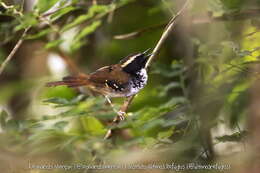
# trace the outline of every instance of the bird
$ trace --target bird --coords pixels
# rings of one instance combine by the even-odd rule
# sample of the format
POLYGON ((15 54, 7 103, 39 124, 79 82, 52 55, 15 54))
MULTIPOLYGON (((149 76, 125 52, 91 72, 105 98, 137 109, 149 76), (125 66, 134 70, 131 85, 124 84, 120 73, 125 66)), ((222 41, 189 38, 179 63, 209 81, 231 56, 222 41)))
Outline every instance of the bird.
POLYGON ((111 65, 100 68, 93 72, 89 74, 81 74, 74 76, 69 76, 63 77, 61 81, 48 82, 46 85, 48 87, 53 87, 63 85, 73 88, 79 88, 80 91, 85 87, 92 91, 100 94, 104 96, 117 114, 118 114, 120 120, 123 120, 125 112, 117 111, 115 110, 113 105, 110 99, 112 97, 124 97, 126 98, 136 94, 142 89, 144 88, 147 83, 148 77, 146 66, 149 58, 152 54, 148 54, 149 48, 145 51, 140 53, 131 54, 124 58, 116 64, 111 65))

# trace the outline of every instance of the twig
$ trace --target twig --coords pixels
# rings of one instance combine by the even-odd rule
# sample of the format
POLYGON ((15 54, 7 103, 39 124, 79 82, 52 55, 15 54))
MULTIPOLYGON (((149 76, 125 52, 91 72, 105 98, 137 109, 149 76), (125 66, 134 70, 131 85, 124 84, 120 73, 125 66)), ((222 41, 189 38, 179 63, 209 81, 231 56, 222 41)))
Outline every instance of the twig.
POLYGON ((23 16, 24 15, 13 6, 15 5, 11 5, 9 6, 4 3, 5 2, 0 2, 0 6, 1 4, 3 8, 4 6, 5 9, 9 9, 13 10, 13 13, 19 15, 19 16, 23 16))
POLYGON ((112 22, 114 15, 114 14, 116 7, 115 0, 112 0, 111 5, 112 6, 112 10, 108 15, 107 22, 110 23, 112 22))
POLYGON ((166 39, 169 35, 171 31, 175 25, 176 24, 176 20, 183 12, 186 8, 189 2, 189 0, 186 0, 186 1, 181 10, 179 11, 178 12, 170 21, 166 27, 166 28, 157 44, 156 45, 152 53, 152 54, 148 60, 147 65, 146 63, 146 68, 148 68, 149 67, 151 63, 157 55, 158 55, 161 48, 166 39))
POLYGON ((256 31, 252 32, 249 33, 244 35, 245 37, 249 37, 259 32, 260 32, 260 30, 258 28, 256 31))
MULTIPOLYGON (((160 39, 153 50, 152 55, 150 56, 148 60, 145 68, 147 68, 149 67, 151 63, 159 53, 160 50, 162 46, 166 39, 169 35, 176 23, 176 19, 181 15, 186 8, 189 2, 189 0, 186 0, 186 1, 181 10, 173 17, 172 18, 166 27, 160 39)), ((129 106, 133 100, 135 96, 135 95, 128 97, 125 101, 120 110, 122 112, 126 112, 129 106)), ((109 129, 104 138, 105 139, 107 139, 111 137, 113 133, 112 129, 109 129)), ((117 116, 113 121, 113 125, 116 125, 120 123, 120 121, 117 116)))
POLYGON ((9 62, 13 57, 14 55, 17 51, 23 42, 23 38, 24 38, 26 34, 29 29, 30 28, 26 28, 23 33, 21 37, 18 42, 17 42, 15 46, 10 53, 3 63, 1 64, 0 69, 0 75, 2 74, 5 68, 9 62))
POLYGON ((21 3, 20 10, 21 14, 24 10, 24 7, 25 3, 24 5, 25 1, 26 0, 22 0, 21 3))

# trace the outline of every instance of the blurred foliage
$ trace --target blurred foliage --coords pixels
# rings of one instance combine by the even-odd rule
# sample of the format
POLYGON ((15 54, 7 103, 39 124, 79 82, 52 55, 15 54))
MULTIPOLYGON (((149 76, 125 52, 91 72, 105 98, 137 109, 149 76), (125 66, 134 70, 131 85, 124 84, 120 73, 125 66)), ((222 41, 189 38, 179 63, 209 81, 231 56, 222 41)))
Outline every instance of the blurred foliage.
MULTIPOLYGON (((186 18, 182 20, 164 46, 158 59, 151 67, 148 85, 138 94, 128 112, 126 120, 118 125, 110 125, 115 113, 102 96, 83 95, 76 90, 65 87, 45 88, 46 76, 56 78, 54 74, 48 73, 36 78, 26 75, 25 71, 30 66, 20 58, 21 52, 10 64, 0 78, 0 123, 1 127, 0 138, 0 152, 5 151, 22 154, 29 157, 43 157, 48 156, 48 160, 58 159, 67 163, 83 162, 89 164, 127 162, 142 163, 150 160, 150 155, 138 155, 140 151, 147 151, 152 153, 151 159, 185 163, 189 162, 210 163, 214 160, 221 161, 226 152, 213 154, 216 144, 233 142, 238 146, 246 141, 248 133, 247 120, 249 101, 249 90, 252 82, 258 79, 258 75, 250 70, 253 65, 259 64, 260 49, 259 14, 259 1, 231 0, 199 0, 191 3, 186 18), (16 106, 20 98, 29 100, 27 105, 22 104, 22 117, 18 116, 16 106), (103 140, 104 136, 110 127, 115 132, 111 139, 103 140), (217 129, 224 125, 224 133, 218 133, 217 129), (202 13, 207 15, 208 21, 200 18, 202 13), (138 159, 130 154, 137 154, 138 159)), ((167 22, 173 13, 177 12, 183 1, 153 0, 100 0, 95 1, 75 0, 38 0, 34 6, 28 1, 8 1, 0 1, 0 64, 20 37, 23 29, 30 28, 24 39, 26 44, 42 43, 41 51, 55 53, 61 56, 67 55, 83 69, 88 72, 105 65, 115 63, 128 53, 142 51, 155 45, 163 31, 162 27, 150 30, 134 38, 126 40, 117 40, 112 37, 167 22)), ((123 99, 114 99, 115 108, 119 109, 123 99)), ((29 51, 30 58, 34 58, 32 47, 29 51)), ((36 70, 45 64, 36 63, 36 70)), ((68 61, 63 57, 64 61, 70 69, 68 61)), ((6 160, 0 157, 0 161, 5 164, 6 160)), ((236 156, 231 151, 229 156, 236 156)), ((49 57, 43 57, 44 61, 49 57)))

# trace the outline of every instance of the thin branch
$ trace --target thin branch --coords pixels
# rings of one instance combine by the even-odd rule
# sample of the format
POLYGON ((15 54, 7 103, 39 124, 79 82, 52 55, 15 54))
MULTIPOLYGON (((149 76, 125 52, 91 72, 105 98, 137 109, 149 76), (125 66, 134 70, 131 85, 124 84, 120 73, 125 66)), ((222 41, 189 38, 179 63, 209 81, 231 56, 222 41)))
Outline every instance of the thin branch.
POLYGON ((160 50, 167 37, 168 37, 174 27, 176 23, 176 21, 178 18, 183 12, 186 8, 189 2, 189 0, 186 0, 186 1, 181 10, 179 11, 178 12, 170 21, 166 27, 166 28, 157 44, 156 45, 152 53, 152 54, 148 60, 147 65, 146 63, 146 68, 148 68, 149 67, 151 63, 159 53, 160 50))
POLYGON ((25 0, 23 0, 21 1, 20 12, 22 13, 24 10, 25 0))
POLYGON ((26 36, 27 32, 29 29, 30 28, 26 28, 23 33, 21 37, 18 41, 15 46, 10 53, 3 63, 1 64, 0 69, 0 75, 2 74, 5 68, 10 61, 13 57, 14 55, 17 51, 23 42, 23 38, 26 36))
MULTIPOLYGON (((152 62, 159 53, 160 50, 163 44, 171 32, 174 27, 176 23, 176 19, 181 15, 186 8, 189 2, 189 0, 186 0, 186 1, 181 10, 173 17, 172 18, 169 22, 164 31, 160 39, 153 50, 152 54, 148 60, 148 61, 145 68, 148 68, 151 64, 152 62)), ((128 97, 125 101, 120 110, 122 112, 126 112, 129 106, 133 100, 135 96, 135 95, 128 97)), ((113 133, 112 129, 109 129, 104 138, 105 139, 107 139, 111 137, 113 133)), ((118 117, 114 117, 116 118, 113 121, 113 125, 116 125, 120 123, 120 119, 118 117)))
POLYGON ((16 9, 14 5, 9 5, 11 6, 6 5, 4 2, 0 2, 0 6, 1 4, 3 8, 4 7, 6 9, 14 10, 13 11, 13 13, 19 15, 19 16, 23 16, 23 14, 19 11, 16 9))
POLYGON ((244 35, 246 37, 250 37, 259 32, 260 32, 260 29, 257 29, 257 30, 244 35))
POLYGON ((114 14, 116 7, 115 0, 112 0, 111 5, 112 6, 112 10, 108 15, 107 22, 110 23, 112 22, 114 15, 114 14))

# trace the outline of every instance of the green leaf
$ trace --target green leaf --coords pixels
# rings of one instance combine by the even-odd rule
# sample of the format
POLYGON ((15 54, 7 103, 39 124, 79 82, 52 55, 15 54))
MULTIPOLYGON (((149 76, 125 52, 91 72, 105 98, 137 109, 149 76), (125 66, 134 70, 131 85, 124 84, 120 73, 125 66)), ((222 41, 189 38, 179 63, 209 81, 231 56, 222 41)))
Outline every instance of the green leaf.
POLYGON ((144 147, 148 147, 147 148, 154 146, 158 141, 154 138, 150 137, 146 137, 145 139, 144 137, 144 147))
POLYGON ((78 41, 91 33, 93 33, 97 28, 98 27, 101 25, 101 21, 96 21, 91 24, 92 25, 87 26, 84 28, 82 30, 75 38, 75 41, 78 41))
POLYGON ((21 17, 20 22, 20 24, 15 27, 15 31, 16 31, 27 28, 33 26, 37 25, 40 22, 37 20, 37 16, 35 14, 31 13, 26 13, 25 15, 21 17))
POLYGON ((221 0, 221 1, 226 8, 229 9, 240 9, 241 7, 244 3, 245 2, 247 1, 243 0, 221 0))
POLYGON ((56 87, 46 88, 44 95, 43 93, 43 98, 53 98, 57 97, 64 98, 68 100, 73 99, 76 95, 76 91, 71 88, 64 86, 58 86, 56 87))
POLYGON ((96 21, 94 22, 90 25, 86 26, 78 35, 77 34, 73 41, 72 46, 72 50, 74 51, 81 47, 84 43, 81 42, 82 39, 88 35, 94 32, 97 28, 98 27, 101 25, 101 21, 96 21))
POLYGON ((174 110, 177 106, 179 104, 185 103, 186 101, 186 99, 182 97, 176 97, 167 102, 163 104, 159 107, 153 107, 145 108, 137 112, 137 119, 138 119, 134 125, 136 127, 141 126, 147 123, 148 122, 153 120, 169 112, 174 110))
POLYGON ((162 126, 165 122, 166 121, 160 118, 156 119, 155 119, 151 121, 149 121, 141 126, 139 126, 138 130, 140 131, 141 129, 141 132, 137 133, 142 136, 144 135, 145 136, 156 137, 161 130, 162 130, 162 126))
POLYGON ((39 32, 35 34, 26 36, 25 39, 30 39, 28 40, 33 39, 38 39, 46 35, 52 31, 51 28, 47 28, 47 29, 42 30, 39 32))
POLYGON ((45 100, 42 102, 49 103, 58 104, 65 105, 63 104, 68 104, 69 102, 67 99, 63 98, 51 98, 46 100, 45 100))
POLYGON ((89 9, 87 14, 81 15, 79 16, 70 23, 66 25, 62 28, 61 32, 63 32, 82 23, 87 20, 93 17, 96 13, 100 13, 105 12, 108 10, 108 6, 100 5, 94 5, 89 8, 91 9, 89 9))
POLYGON ((57 40, 55 40, 50 42, 45 45, 45 48, 48 49, 54 48, 59 46, 63 41, 64 40, 59 39, 57 40))
POLYGON ((84 41, 78 42, 74 42, 71 46, 71 52, 74 52, 81 48, 82 46, 86 45, 88 41, 86 40, 87 41, 82 42, 84 41))
POLYGON ((59 10, 53 14, 52 13, 51 18, 53 21, 56 20, 72 11, 76 10, 77 8, 72 6, 68 6, 68 7, 63 8, 59 10))
POLYGON ((170 83, 165 86, 160 86, 159 89, 160 93, 159 91, 159 97, 163 97, 167 95, 170 90, 176 88, 180 88, 181 87, 180 83, 176 82, 172 82, 170 83))
MULTIPOLYGON (((176 118, 168 120, 163 124, 163 127, 167 127, 168 129, 168 127, 179 126, 182 124, 188 123, 189 120, 185 118, 176 118)), ((177 115, 178 117, 183 116, 182 114, 184 113, 181 113, 177 115)))
POLYGON ((170 68, 169 67, 168 65, 161 64, 157 63, 156 65, 155 63, 155 67, 151 73, 156 74, 162 75, 164 77, 168 77, 172 78, 173 77, 180 76, 182 74, 183 70, 184 70, 183 65, 175 63, 172 64, 170 68))
MULTIPOLYGON (((50 98, 43 101, 43 102, 47 103, 51 103, 56 105, 56 107, 59 107, 70 106, 79 104, 85 97, 84 95, 78 95, 78 96, 72 99, 63 98, 57 97, 50 98)), ((76 112, 82 112, 82 110, 77 107, 76 109, 80 109, 76 112)), ((71 114, 70 112, 69 114, 71 114)))
POLYGON ((83 125, 84 130, 92 135, 102 135, 107 131, 104 128, 103 124, 97 119, 94 117, 87 116, 85 117, 81 117, 82 127, 83 125))
POLYGON ((59 0, 38 0, 38 2, 36 6, 36 7, 39 11, 41 13, 46 11, 55 5, 59 0))
POLYGON ((162 139, 169 138, 171 135, 172 137, 173 131, 172 127, 171 129, 164 131, 159 132, 158 135, 158 139, 162 139))

